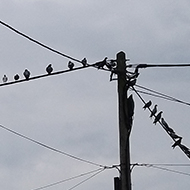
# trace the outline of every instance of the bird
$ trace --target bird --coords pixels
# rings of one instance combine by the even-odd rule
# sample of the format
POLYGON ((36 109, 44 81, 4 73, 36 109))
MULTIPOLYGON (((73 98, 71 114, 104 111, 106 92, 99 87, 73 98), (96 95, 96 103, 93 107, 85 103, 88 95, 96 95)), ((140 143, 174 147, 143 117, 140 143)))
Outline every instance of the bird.
POLYGON ((175 142, 172 146, 173 150, 177 145, 178 147, 181 143, 182 139, 182 136, 179 140, 175 141, 175 142))
POLYGON ((26 68, 23 74, 27 81, 28 79, 29 81, 30 73, 26 68))
POLYGON ((70 61, 69 60, 68 65, 69 69, 72 70, 74 66, 74 63, 70 61))
POLYGON ((156 104, 151 112, 150 117, 151 119, 152 117, 152 116, 156 114, 157 110, 157 106, 156 104))
POLYGON ((153 123, 156 125, 156 124, 161 118, 161 114, 162 116, 163 111, 160 111, 155 117, 155 119, 153 123))
POLYGON ((173 129, 169 127, 169 126, 165 120, 163 119, 165 118, 161 118, 161 122, 163 127, 164 127, 167 132, 171 133, 175 133, 173 129))
POLYGON ((189 148, 184 145, 181 144, 179 145, 182 150, 186 153, 188 153, 190 150, 189 148))
POLYGON ((2 79, 2 80, 5 84, 8 80, 8 78, 5 74, 2 79))
POLYGON ((174 139, 183 138, 181 137, 176 134, 172 132, 171 131, 170 136, 174 139))
POLYGON ((84 67, 87 66, 87 59, 85 57, 84 60, 83 58, 81 62, 84 67))
POLYGON ((149 108, 152 104, 151 100, 147 102, 143 107, 144 109, 149 108))
POLYGON ((17 73, 14 77, 14 80, 18 80, 19 79, 19 75, 17 73))
POLYGON ((50 75, 52 72, 53 71, 52 64, 49 64, 46 68, 46 72, 50 75))
POLYGON ((97 62, 95 64, 98 68, 99 69, 104 67, 105 64, 106 66, 107 61, 107 57, 105 57, 104 60, 97 62))

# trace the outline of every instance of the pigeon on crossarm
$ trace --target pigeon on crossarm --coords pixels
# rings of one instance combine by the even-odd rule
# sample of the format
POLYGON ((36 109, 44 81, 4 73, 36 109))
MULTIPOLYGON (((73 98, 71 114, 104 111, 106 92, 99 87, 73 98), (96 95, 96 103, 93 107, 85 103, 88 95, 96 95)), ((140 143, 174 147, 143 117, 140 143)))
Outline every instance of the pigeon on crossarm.
POLYGON ((161 114, 162 116, 163 111, 159 112, 155 117, 155 119, 153 123, 156 125, 156 124, 161 118, 161 114))
POLYGON ((69 60, 68 65, 69 69, 72 70, 74 66, 74 63, 70 61, 69 60))
POLYGON ((30 73, 26 68, 23 74, 27 81, 28 79, 29 81, 30 73))
POLYGON ((103 61, 97 62, 95 64, 98 68, 99 69, 104 67, 105 64, 106 66, 107 61, 107 57, 105 57, 103 61))
POLYGON ((18 80, 19 79, 19 75, 17 73, 14 77, 14 80, 18 80))
POLYGON ((52 72, 53 71, 52 64, 49 64, 46 68, 46 72, 50 75, 52 72))
POLYGON ((8 78, 5 74, 2 79, 5 84, 8 80, 8 78))
POLYGON ((179 140, 175 141, 175 142, 172 146, 173 150, 177 145, 178 147, 181 143, 182 139, 182 136, 179 140))
POLYGON ((157 106, 156 104, 151 112, 150 117, 151 119, 152 117, 152 116, 156 114, 157 110, 157 106))
POLYGON ((147 102, 143 107, 144 109, 149 108, 152 104, 151 100, 147 102))

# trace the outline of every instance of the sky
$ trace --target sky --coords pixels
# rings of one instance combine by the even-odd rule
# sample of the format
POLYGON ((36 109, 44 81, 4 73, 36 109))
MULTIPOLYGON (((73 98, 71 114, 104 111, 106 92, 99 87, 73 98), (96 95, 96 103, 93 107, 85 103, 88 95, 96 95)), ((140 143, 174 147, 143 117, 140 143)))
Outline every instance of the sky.
MULTIPOLYGON (((118 106, 117 81, 109 81, 110 73, 91 67, 83 69, 6 86, 0 86, 0 105, 1 125, 36 141, 34 142, 23 138, 0 127, 0 185, 3 190, 35 190, 62 181, 62 183, 42 189, 57 190, 74 188, 79 190, 90 189, 108 190, 113 189, 113 178, 120 175, 116 167, 106 169, 94 176, 99 166, 78 160, 51 150, 35 143, 39 142, 73 156, 85 160, 104 166, 119 165, 118 106), (81 176, 69 181, 63 181, 76 176, 81 176), (83 175, 92 171, 96 171, 88 175, 83 175)), ((0 20, 38 41, 65 54, 80 60, 86 57, 89 63, 94 63, 108 57, 108 59, 115 59, 118 52, 123 51, 130 60, 127 64, 149 63, 154 64, 173 63, 190 63, 190 10, 189 12, 190 2, 186 0, 177 1, 149 0, 131 0, 125 1, 107 0, 55 0, 0 0, 0 20)), ((177 146, 173 151, 172 146, 173 142, 159 124, 155 126, 149 116, 149 110, 142 110, 143 104, 135 92, 129 90, 128 95, 132 94, 135 102, 135 112, 133 126, 130 138, 131 163, 148 164, 189 164, 189 159, 177 146)), ((23 70, 28 69, 31 73, 31 77, 45 74, 47 65, 51 63, 55 72, 68 69, 67 65, 70 60, 46 49, 17 34, 4 26, 0 24, 0 52, 1 56, 0 67, 0 76, 7 75, 9 82, 13 81, 13 77, 17 72, 23 80, 23 70)), ((151 68, 141 69, 137 84, 190 103, 189 76, 190 68, 186 67, 178 68, 151 68)), ((189 189, 190 182, 189 178, 190 168, 177 166, 169 167, 158 165, 163 168, 178 171, 178 173, 151 167, 139 166, 134 167, 131 174, 132 182, 132 189, 136 190, 141 189, 151 190, 166 189, 189 189)), ((188 105, 181 104, 152 96, 141 94, 146 102, 150 100, 158 106, 158 110, 163 112, 163 117, 182 139, 182 143, 190 148, 190 127, 189 116, 190 110, 188 105)), ((75 67, 81 66, 81 63, 74 62, 75 67)))

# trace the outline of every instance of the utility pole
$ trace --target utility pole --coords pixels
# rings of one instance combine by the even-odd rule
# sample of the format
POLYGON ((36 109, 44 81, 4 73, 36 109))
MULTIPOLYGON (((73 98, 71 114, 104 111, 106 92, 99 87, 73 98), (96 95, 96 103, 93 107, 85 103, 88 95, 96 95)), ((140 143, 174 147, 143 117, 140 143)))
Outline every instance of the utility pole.
POLYGON ((127 102, 127 90, 126 86, 127 82, 126 77, 126 60, 125 53, 120 51, 117 55, 117 67, 116 69, 118 77, 118 88, 119 116, 119 137, 120 157, 120 170, 121 168, 120 178, 121 186, 120 184, 121 189, 119 190, 131 190, 131 182, 130 163, 130 153, 129 136, 130 134, 128 129, 130 128, 127 115, 128 115, 127 102))

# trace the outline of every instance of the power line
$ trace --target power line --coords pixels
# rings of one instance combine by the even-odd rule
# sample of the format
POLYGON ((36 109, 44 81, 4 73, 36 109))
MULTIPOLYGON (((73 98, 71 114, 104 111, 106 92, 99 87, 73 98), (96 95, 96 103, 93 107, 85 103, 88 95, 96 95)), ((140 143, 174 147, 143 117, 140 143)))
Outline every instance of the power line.
POLYGON ((172 63, 153 63, 155 64, 151 63, 143 63, 141 64, 130 64, 126 66, 129 68, 134 68, 132 67, 142 68, 157 67, 190 67, 190 64, 188 63, 174 63, 176 64, 172 63))
POLYGON ((99 174, 105 170, 105 168, 102 169, 89 177, 82 181, 78 183, 72 187, 67 190, 71 190, 77 187, 87 181, 99 174))
POLYGON ((52 147, 42 143, 31 138, 21 134, 17 132, 2 125, 0 125, 1 128, 5 129, 5 130, 10 132, 18 136, 30 141, 43 147, 53 151, 61 154, 76 160, 87 163, 93 165, 103 168, 107 168, 107 166, 104 166, 100 164, 98 164, 94 162, 80 158, 67 153, 52 147))
POLYGON ((133 165, 136 166, 151 167, 156 169, 163 170, 169 172, 170 172, 182 175, 190 176, 190 173, 182 172, 177 170, 169 169, 165 167, 161 167, 156 165, 157 164, 141 164, 137 163, 133 165))
POLYGON ((98 172, 99 171, 103 169, 101 168, 94 170, 89 172, 83 173, 79 175, 72 177, 62 180, 61 180, 57 182, 52 183, 44 186, 33 189, 34 190, 39 190, 51 187, 56 185, 70 181, 84 176, 87 175, 91 174, 92 173, 98 172))
POLYGON ((161 93, 159 92, 146 87, 139 85, 136 84, 135 86, 142 89, 152 92, 152 93, 149 93, 137 90, 141 93, 142 93, 153 96, 161 98, 172 101, 183 104, 190 106, 190 103, 186 102, 182 100, 180 100, 171 96, 167 95, 163 93, 161 93), (155 94, 152 94, 153 92, 155 94))
MULTIPOLYGON (((180 144, 176 144, 173 148, 173 146, 172 144, 173 149, 175 146, 179 145, 180 149, 185 153, 188 158, 190 158, 190 152, 189 148, 188 148, 185 146, 181 144, 182 137, 181 137, 177 135, 176 134, 173 129, 168 126, 164 126, 167 125, 169 125, 165 122, 166 124, 165 125, 158 120, 157 122, 160 123, 160 124, 162 127, 172 139, 174 142, 174 144, 178 142, 180 144), (176 137, 180 139, 177 141, 176 142, 176 137)), ((144 100, 134 87, 132 86, 133 89, 137 95, 141 100, 145 105, 147 103, 144 100)), ((148 106, 148 110, 152 113, 152 111, 148 106)), ((156 116, 154 114, 154 116, 156 120, 156 116)))
POLYGON ((43 47, 44 48, 45 48, 55 53, 67 58, 77 62, 81 63, 81 61, 72 57, 62 53, 42 43, 36 40, 21 32, 9 25, 2 21, 0 21, 0 25, 1 24, 13 31, 18 34, 37 44, 43 47))

